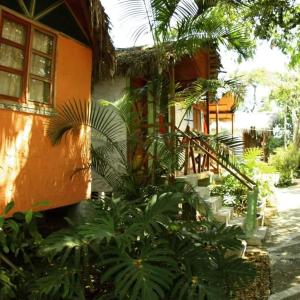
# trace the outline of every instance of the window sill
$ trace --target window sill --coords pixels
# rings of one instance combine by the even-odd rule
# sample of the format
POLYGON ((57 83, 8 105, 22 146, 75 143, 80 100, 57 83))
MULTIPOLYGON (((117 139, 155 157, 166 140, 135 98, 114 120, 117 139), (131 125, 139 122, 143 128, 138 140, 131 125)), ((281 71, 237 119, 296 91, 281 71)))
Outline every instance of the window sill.
POLYGON ((8 110, 25 113, 30 114, 46 116, 52 116, 55 114, 55 110, 51 107, 44 106, 31 104, 23 103, 16 103, 0 102, 0 110, 8 110))

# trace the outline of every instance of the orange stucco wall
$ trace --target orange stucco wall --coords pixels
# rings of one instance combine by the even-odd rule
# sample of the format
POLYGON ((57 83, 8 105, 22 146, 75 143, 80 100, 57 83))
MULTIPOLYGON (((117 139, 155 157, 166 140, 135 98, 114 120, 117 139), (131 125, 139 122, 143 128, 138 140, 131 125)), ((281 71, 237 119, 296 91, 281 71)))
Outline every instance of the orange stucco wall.
MULTIPOLYGON (((90 135, 88 130, 84 129, 63 139, 61 145, 53 146, 45 132, 45 122, 49 117, 33 114, 17 112, 10 110, 0 109, 0 213, 5 205, 10 200, 16 201, 14 211, 22 211, 31 209, 40 210, 68 205, 87 199, 90 193, 90 171, 73 173, 75 170, 84 167, 89 161, 89 155, 90 135), (33 207, 35 202, 48 201, 50 205, 46 207, 33 207)), ((71 99, 83 99, 90 100, 92 63, 92 54, 91 50, 71 39, 59 35, 57 41, 55 73, 55 107, 71 99)))

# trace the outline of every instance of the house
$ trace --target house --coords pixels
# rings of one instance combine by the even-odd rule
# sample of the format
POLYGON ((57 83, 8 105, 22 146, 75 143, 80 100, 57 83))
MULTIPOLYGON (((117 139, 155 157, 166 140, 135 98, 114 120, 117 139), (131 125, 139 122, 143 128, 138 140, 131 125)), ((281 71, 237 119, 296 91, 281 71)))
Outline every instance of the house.
MULTIPOLYGON (((94 86, 93 97, 94 101, 104 99, 114 102, 122 97, 126 88, 144 88, 156 72, 155 55, 155 49, 151 47, 135 47, 127 49, 117 49, 117 61, 116 76, 111 80, 103 81, 98 83, 94 86)), ((185 55, 176 61, 174 68, 174 75, 176 84, 182 89, 189 87, 196 79, 216 79, 221 66, 219 54, 214 50, 208 49, 201 49, 192 56, 185 55)), ((169 131, 171 122, 184 131, 188 123, 194 129, 204 133, 209 133, 210 129, 210 118, 212 115, 212 109, 210 106, 210 102, 212 95, 207 95, 203 103, 194 105, 193 110, 190 116, 185 116, 183 121, 180 126, 180 121, 183 116, 183 111, 177 106, 173 114, 169 107, 169 103, 162 103, 161 114, 159 117, 159 127, 161 132, 169 131)), ((138 133, 140 142, 134 148, 128 145, 128 159, 133 160, 134 165, 139 166, 141 172, 146 172, 147 168, 147 160, 144 159, 145 153, 143 144, 155 125, 153 118, 153 112, 155 103, 151 100, 151 94, 141 96, 136 109, 141 117, 138 121, 140 129, 138 133)), ((108 188, 100 177, 96 173, 93 177, 93 191, 102 191, 108 188)), ((166 55, 172 55, 172 49, 166 55)), ((167 72, 170 70, 163 70, 167 72)))
POLYGON ((235 116, 237 105, 237 99, 233 93, 227 92, 216 102, 209 105, 210 122, 213 128, 214 133, 219 134, 217 133, 225 132, 230 133, 234 137, 235 125, 235 116))
POLYGON ((41 210, 69 205, 90 197, 91 189, 91 175, 87 166, 90 160, 90 133, 85 129, 79 130, 73 135, 67 136, 60 145, 53 146, 46 134, 46 125, 58 106, 72 99, 90 101, 92 80, 96 80, 112 71, 114 57, 112 44, 108 32, 108 20, 99 0, 0 0, 0 212, 8 202, 13 200, 15 204, 14 212, 32 209, 41 210), (36 206, 40 201, 49 203, 45 206, 36 206), (85 172, 74 172, 79 169, 85 169, 85 172))

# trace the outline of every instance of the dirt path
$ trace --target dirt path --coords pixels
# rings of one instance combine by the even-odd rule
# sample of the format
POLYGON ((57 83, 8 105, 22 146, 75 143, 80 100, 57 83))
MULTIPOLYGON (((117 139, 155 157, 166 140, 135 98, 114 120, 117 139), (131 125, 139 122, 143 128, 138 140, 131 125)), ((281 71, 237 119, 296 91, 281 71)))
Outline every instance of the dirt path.
POLYGON ((272 220, 270 228, 270 237, 266 245, 270 254, 271 266, 271 294, 269 300, 279 300, 283 299, 294 300, 300 300, 300 181, 297 181, 297 184, 291 187, 276 190, 278 202, 278 209, 279 215, 272 220))

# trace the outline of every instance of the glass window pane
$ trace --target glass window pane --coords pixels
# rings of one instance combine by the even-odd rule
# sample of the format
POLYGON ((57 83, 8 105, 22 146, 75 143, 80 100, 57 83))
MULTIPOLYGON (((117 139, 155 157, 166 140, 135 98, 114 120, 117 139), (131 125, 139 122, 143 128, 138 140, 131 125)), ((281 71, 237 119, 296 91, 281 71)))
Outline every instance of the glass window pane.
POLYGON ((3 21, 2 36, 4 38, 19 44, 24 45, 25 43, 26 31, 24 26, 7 19, 4 19, 3 21))
POLYGON ((0 65, 20 70, 24 69, 23 68, 24 57, 23 50, 4 44, 0 44, 0 65))
POLYGON ((33 49, 47 54, 51 54, 53 50, 53 37, 50 36, 43 33, 39 31, 35 30, 33 36, 33 49))
POLYGON ((33 78, 30 79, 29 94, 29 98, 32 102, 33 101, 44 103, 49 103, 50 101, 50 84, 46 82, 41 81, 33 78))
POLYGON ((50 77, 51 75, 51 60, 47 58, 34 54, 32 55, 31 72, 34 74, 43 77, 50 77))
POLYGON ((0 88, 0 94, 15 97, 19 97, 21 96, 22 78, 20 75, 18 75, 11 73, 3 71, 0 71, 0 83, 1 81, 0 88))

